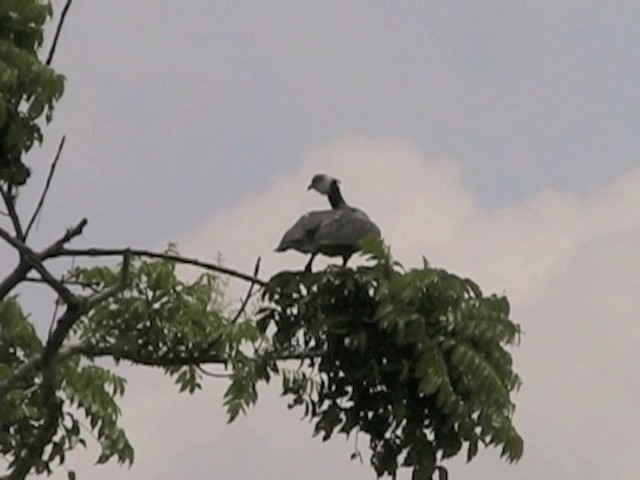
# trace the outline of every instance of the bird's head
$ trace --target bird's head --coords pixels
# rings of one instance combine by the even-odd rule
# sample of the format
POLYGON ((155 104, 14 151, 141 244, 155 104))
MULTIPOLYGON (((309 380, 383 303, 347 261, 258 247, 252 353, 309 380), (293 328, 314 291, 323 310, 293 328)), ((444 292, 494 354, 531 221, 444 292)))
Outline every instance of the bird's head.
POLYGON ((308 185, 308 190, 312 189, 324 195, 329 195, 331 186, 334 182, 337 184, 340 182, 334 178, 324 174, 317 174, 313 176, 313 177, 309 186, 308 185))

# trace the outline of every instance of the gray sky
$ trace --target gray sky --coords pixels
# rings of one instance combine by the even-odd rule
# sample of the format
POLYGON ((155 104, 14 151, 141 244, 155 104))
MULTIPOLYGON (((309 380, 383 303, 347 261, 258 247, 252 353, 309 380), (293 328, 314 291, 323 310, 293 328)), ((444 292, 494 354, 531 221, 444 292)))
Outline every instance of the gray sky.
MULTIPOLYGON (((638 161, 640 4, 634 1, 505 1, 343 2, 95 1, 75 1, 54 63, 68 77, 67 90, 42 150, 32 156, 35 186, 44 176, 59 135, 68 135, 63 161, 36 237, 43 242, 84 215, 91 221, 81 244, 158 247, 177 239, 185 253, 212 260, 220 250, 229 266, 249 271, 256 256, 263 257, 264 277, 282 268, 302 268, 304 259, 294 253, 279 255, 272 252, 282 233, 304 210, 323 207, 325 200, 304 190, 311 175, 321 170, 341 178, 346 199, 367 211, 379 224, 396 257, 410 266, 419 264, 423 253, 436 265, 478 280, 486 292, 506 292, 513 303, 513 318, 522 324, 526 336, 514 356, 525 384, 517 399, 516 423, 525 439, 525 457, 516 467, 501 463, 496 451, 487 451, 469 466, 452 461, 451 479, 633 479, 640 477, 639 400, 640 327, 638 322, 640 165, 638 161)), ((312 427, 287 410, 275 390, 266 388, 256 410, 228 427, 221 406, 222 384, 212 383, 197 397, 179 397, 167 380, 143 368, 132 372, 122 416, 136 447, 137 461, 129 472, 110 465, 94 471, 86 452, 73 456, 70 465, 86 478, 243 478, 370 479, 374 471, 348 459, 353 444, 309 438, 312 427)), ((231 294, 241 296, 240 286, 231 285, 231 294)), ((36 303, 34 313, 47 311, 36 303)), ((35 188, 23 197, 33 199, 35 188)))

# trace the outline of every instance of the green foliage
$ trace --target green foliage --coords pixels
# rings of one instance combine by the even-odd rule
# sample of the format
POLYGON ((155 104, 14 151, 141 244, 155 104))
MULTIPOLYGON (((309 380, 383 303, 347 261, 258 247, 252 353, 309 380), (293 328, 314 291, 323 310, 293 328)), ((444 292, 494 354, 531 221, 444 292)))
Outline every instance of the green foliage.
MULTIPOLYGON (((10 373, 21 365, 25 360, 42 351, 42 345, 32 325, 24 314, 18 302, 17 297, 10 297, 0 302, 0 381, 7 377, 10 373)), ((29 404, 37 401, 37 394, 29 388, 33 385, 32 378, 26 377, 19 381, 16 389, 10 392, 0 402, 0 455, 9 455, 15 448, 17 444, 17 432, 25 430, 28 426, 28 419, 40 416, 38 408, 29 404)))
MULTIPOLYGON (((117 346, 120 351, 143 357, 147 355, 170 354, 177 357, 192 354, 199 351, 215 349, 222 344, 220 330, 225 321, 218 310, 222 299, 222 285, 218 277, 208 274, 201 275, 193 282, 185 282, 177 277, 175 262, 162 260, 146 261, 134 258, 129 268, 129 283, 124 293, 96 307, 77 324, 78 338, 99 348, 117 346)), ((118 269, 101 266, 74 271, 73 279, 88 283, 99 290, 114 287, 120 280, 120 273, 118 269)))
POLYGON ((43 24, 52 16, 52 8, 49 1, 35 0, 1 0, 0 5, 0 180, 17 185, 25 183, 29 175, 29 170, 22 161, 21 156, 30 150, 34 143, 42 141, 42 131, 38 122, 42 117, 47 123, 51 120, 55 103, 64 92, 64 77, 57 73, 38 58, 37 53, 43 42, 43 24))
MULTIPOLYGON (((76 325, 76 335, 81 342, 90 346, 95 351, 107 351, 116 362, 123 358, 139 363, 161 366, 174 379, 180 390, 192 393, 201 388, 202 373, 195 367, 200 363, 215 362, 241 362, 244 355, 241 348, 243 344, 257 340, 259 331, 247 320, 230 321, 223 313, 227 308, 223 291, 225 285, 218 276, 208 273, 202 274, 191 282, 180 279, 176 272, 176 263, 168 260, 144 261, 134 257, 129 268, 129 285, 123 294, 97 306, 76 325)), ((114 286, 119 280, 119 271, 105 266, 76 270, 72 278, 91 284, 100 290, 114 286)))
MULTIPOLYGON (((115 456, 120 464, 126 462, 132 464, 134 457, 133 449, 124 432, 117 422, 121 412, 116 400, 124 394, 126 382, 123 378, 98 365, 81 362, 79 357, 74 357, 69 359, 61 365, 62 377, 62 389, 67 400, 69 406, 82 412, 99 442, 101 447, 101 453, 96 463, 104 463, 115 456)), ((68 414, 70 427, 65 429, 66 445, 70 451, 78 442, 84 444, 85 440, 80 435, 79 423, 74 414, 68 414)), ((59 462, 63 463, 64 457, 59 462)))
MULTIPOLYGON (((43 395, 40 387, 46 377, 55 392, 53 401, 61 404, 56 430, 35 470, 50 473, 55 462, 62 464, 68 451, 86 445, 88 433, 100 443, 101 451, 97 463, 104 463, 113 458, 120 463, 132 463, 134 458, 133 448, 119 424, 120 411, 118 400, 125 393, 126 380, 97 361, 101 357, 161 368, 175 380, 180 392, 193 393, 201 387, 202 374, 199 365, 209 363, 227 364, 241 371, 241 365, 254 366, 243 351, 247 345, 258 340, 260 334, 252 323, 243 319, 232 321, 222 313, 228 308, 223 292, 224 282, 213 274, 203 274, 191 282, 178 278, 175 261, 163 260, 147 261, 132 257, 129 264, 126 288, 122 293, 98 305, 76 323, 69 341, 61 350, 50 377, 37 370, 13 386, 0 404, 0 452, 13 464, 24 450, 33 443, 38 431, 42 429, 52 401, 43 395)), ((0 301, 0 385, 27 361, 43 352, 43 347, 31 324, 22 312, 18 300, 14 297, 0 301)), ((97 292, 105 291, 120 282, 121 267, 98 266, 74 269, 70 278, 97 292)), ((235 383, 231 388, 244 395, 235 383)))
POLYGON ((258 326, 261 331, 272 335, 273 345, 261 353, 266 358, 285 352, 293 357, 304 358, 306 353, 305 367, 298 374, 285 376, 283 393, 292 398, 291 406, 304 406, 305 415, 315 420, 315 432, 326 440, 336 433, 365 432, 370 438, 371 462, 377 474, 395 476, 399 466, 413 467, 413 479, 430 479, 437 472, 440 478, 447 478, 441 461, 457 454, 466 446, 468 461, 476 455, 479 444, 500 446, 502 456, 512 463, 522 456, 523 442, 512 424, 514 408, 510 395, 521 384, 506 347, 519 341, 519 327, 509 320, 509 304, 505 297, 483 296, 477 284, 442 270, 426 267, 407 271, 391 260, 388 250, 378 241, 370 239, 364 247, 374 265, 355 269, 335 268, 312 274, 284 272, 273 277, 263 292, 268 305, 259 311, 258 326))

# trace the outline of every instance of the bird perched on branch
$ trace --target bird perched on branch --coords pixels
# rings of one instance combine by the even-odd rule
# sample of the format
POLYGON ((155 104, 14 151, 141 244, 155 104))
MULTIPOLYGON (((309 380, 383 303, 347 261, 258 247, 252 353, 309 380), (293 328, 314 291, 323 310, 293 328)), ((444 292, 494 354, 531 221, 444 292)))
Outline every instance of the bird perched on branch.
POLYGON ((311 255, 305 267, 305 272, 310 272, 313 260, 318 253, 328 256, 341 256, 345 267, 352 254, 358 250, 360 240, 369 235, 380 236, 380 230, 362 210, 348 206, 341 193, 338 180, 323 174, 316 174, 312 179, 308 189, 312 189, 328 197, 332 210, 311 211, 302 216, 284 235, 276 251, 284 251, 290 249, 311 255))

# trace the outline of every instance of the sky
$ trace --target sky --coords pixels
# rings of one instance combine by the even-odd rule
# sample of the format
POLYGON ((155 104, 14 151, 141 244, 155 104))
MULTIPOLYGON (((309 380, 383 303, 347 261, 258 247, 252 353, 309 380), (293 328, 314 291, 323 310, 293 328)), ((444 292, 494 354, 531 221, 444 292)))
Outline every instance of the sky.
MULTIPOLYGON (((524 385, 516 397, 515 423, 525 441, 525 456, 516 466, 501 462, 497 451, 488 450, 467 466, 461 459, 450 462, 450 479, 636 479, 640 477, 640 369, 640 295, 640 162, 638 132, 640 105, 639 3, 632 1, 478 1, 229 2, 197 0, 144 2, 87 0, 73 3, 53 65, 67 76, 67 89, 42 149, 32 154, 33 182, 20 198, 25 212, 35 200, 60 136, 68 137, 53 188, 34 237, 42 245, 85 215, 90 223, 77 246, 126 246, 158 248, 177 240, 182 253, 213 261, 220 252, 227 266, 249 272, 260 255, 264 279, 281 269, 302 268, 306 260, 296 252, 273 253, 282 233, 305 211, 325 207, 326 199, 305 190, 313 173, 326 172, 340 179, 346 201, 366 211, 379 226, 395 257, 408 266, 420 266, 424 254, 433 265, 476 280, 486 293, 506 293, 512 304, 512 318, 524 328, 522 343, 513 353, 524 385)), ((276 388, 263 388, 257 407, 229 426, 220 401, 225 384, 213 380, 195 397, 179 396, 169 380, 147 368, 123 370, 130 382, 123 404, 123 424, 136 448, 136 461, 130 471, 113 465, 95 468, 96 449, 72 455, 67 466, 85 478, 243 478, 374 479, 372 468, 349 460, 354 438, 322 443, 297 411, 288 411, 276 388)), ((50 305, 32 290, 26 293, 36 322, 44 326, 50 319, 50 305)), ((241 298, 244 286, 230 283, 231 298, 241 298)))

